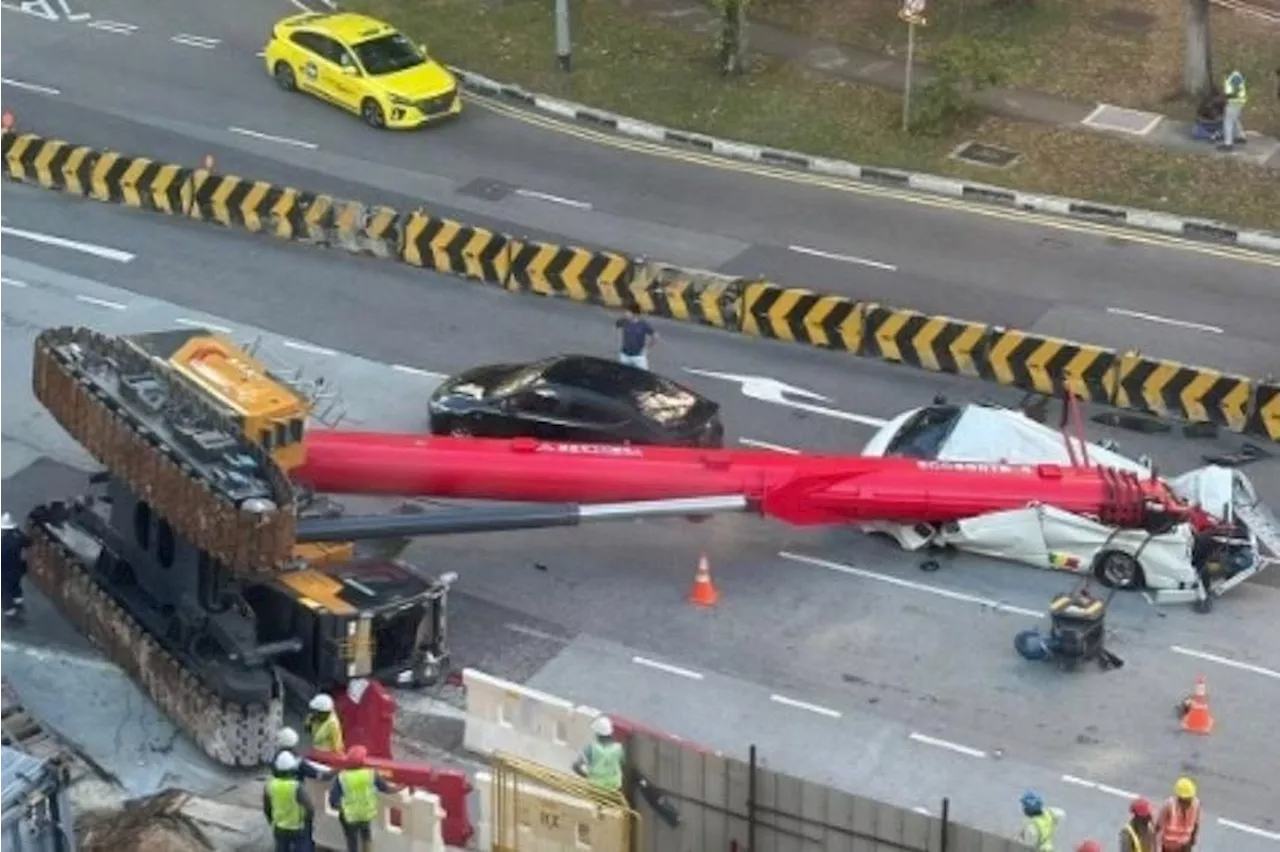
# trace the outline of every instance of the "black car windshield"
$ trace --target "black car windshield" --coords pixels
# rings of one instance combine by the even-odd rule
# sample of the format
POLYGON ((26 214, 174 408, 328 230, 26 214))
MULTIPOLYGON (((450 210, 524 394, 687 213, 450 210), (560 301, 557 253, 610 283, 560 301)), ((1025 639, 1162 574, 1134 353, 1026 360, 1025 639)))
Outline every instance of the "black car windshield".
POLYGON ((401 33, 392 33, 355 45, 354 50, 362 67, 371 76, 379 76, 393 73, 417 66, 425 62, 420 49, 401 33))
POLYGON ((961 409, 956 406, 935 406, 923 410, 907 422, 886 448, 886 454, 923 459, 936 459, 947 440, 960 420, 961 409))

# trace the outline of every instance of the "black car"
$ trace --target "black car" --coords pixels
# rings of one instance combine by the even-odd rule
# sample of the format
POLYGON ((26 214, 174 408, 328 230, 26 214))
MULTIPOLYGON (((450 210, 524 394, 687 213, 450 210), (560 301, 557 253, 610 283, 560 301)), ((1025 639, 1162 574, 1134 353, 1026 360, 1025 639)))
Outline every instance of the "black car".
POLYGON ((672 381, 652 373, 609 360, 583 355, 562 355, 523 365, 503 364, 478 367, 447 380, 433 394, 429 403, 430 430, 433 434, 499 438, 532 437, 548 440, 619 444, 623 443, 722 447, 724 432, 719 416, 719 405, 672 381))

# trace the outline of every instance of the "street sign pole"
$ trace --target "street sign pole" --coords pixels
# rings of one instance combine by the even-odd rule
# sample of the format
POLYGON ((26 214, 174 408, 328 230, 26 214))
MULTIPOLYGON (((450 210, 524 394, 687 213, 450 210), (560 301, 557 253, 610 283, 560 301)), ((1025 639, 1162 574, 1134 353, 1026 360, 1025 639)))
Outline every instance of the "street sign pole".
POLYGON ((560 70, 567 72, 571 71, 571 45, 569 0, 555 0, 555 34, 557 61, 560 70))
POLYGON ((908 131, 910 126, 910 104, 913 82, 916 26, 926 26, 926 0, 903 0, 903 4, 898 17, 908 25, 908 39, 905 74, 902 116, 902 129, 904 133, 908 131))

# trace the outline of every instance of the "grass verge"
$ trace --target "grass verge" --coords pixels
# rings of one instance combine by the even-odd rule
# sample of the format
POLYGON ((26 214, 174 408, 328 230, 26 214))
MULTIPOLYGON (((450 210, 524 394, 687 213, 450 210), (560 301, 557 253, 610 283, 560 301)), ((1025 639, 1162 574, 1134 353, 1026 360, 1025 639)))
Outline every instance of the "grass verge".
POLYGON ((721 77, 714 67, 711 36, 679 29, 608 0, 575 0, 574 72, 566 75, 555 69, 552 0, 506 0, 492 7, 470 0, 350 0, 345 6, 391 20, 428 45, 434 55, 446 62, 542 92, 665 125, 863 163, 937 173, 1042 192, 1209 217, 1255 227, 1280 228, 1279 179, 1261 179, 1258 168, 1221 159, 1179 155, 1093 134, 987 118, 962 133, 934 139, 900 133, 900 98, 890 92, 830 79, 772 58, 756 57, 752 72, 734 80, 721 77), (948 157, 958 144, 970 138, 1023 152, 1017 164, 1003 171, 968 165, 948 157))

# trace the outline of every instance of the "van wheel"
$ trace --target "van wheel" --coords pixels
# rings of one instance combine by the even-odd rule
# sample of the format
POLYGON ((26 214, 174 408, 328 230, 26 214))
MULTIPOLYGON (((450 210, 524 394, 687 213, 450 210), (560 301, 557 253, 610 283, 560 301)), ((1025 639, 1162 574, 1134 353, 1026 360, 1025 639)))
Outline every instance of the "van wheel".
POLYGON ((361 106, 361 116, 365 123, 376 129, 381 129, 385 127, 385 116, 381 107, 374 99, 366 99, 361 106))
POLYGON ((1143 572, 1138 560, 1129 554, 1114 550, 1101 553, 1095 558, 1094 571, 1095 577, 1106 586, 1124 590, 1140 589, 1144 584, 1143 572))
POLYGON ((284 91, 289 92, 293 92, 297 90, 296 76, 292 68, 285 61, 279 61, 274 68, 274 78, 280 88, 284 91))

